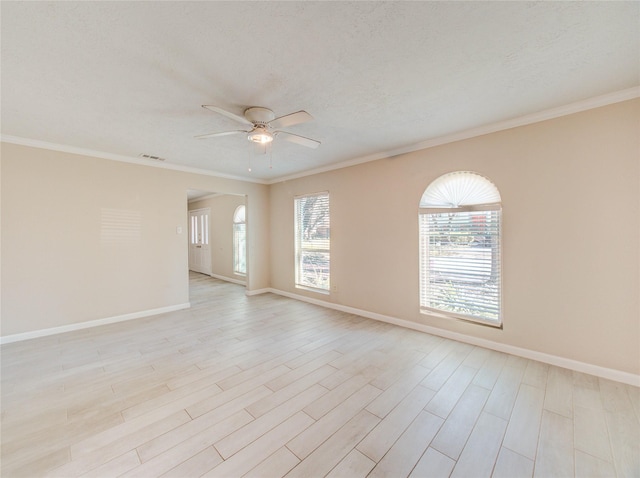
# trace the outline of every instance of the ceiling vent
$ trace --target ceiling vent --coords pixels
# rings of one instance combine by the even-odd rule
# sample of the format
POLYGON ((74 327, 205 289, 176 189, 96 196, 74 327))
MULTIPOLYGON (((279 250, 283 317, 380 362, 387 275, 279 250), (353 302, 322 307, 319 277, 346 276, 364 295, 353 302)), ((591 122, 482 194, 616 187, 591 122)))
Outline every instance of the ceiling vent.
POLYGON ((139 153, 139 157, 143 158, 148 159, 159 161, 165 161, 165 158, 162 158, 158 156, 146 154, 141 153, 140 155, 139 153))

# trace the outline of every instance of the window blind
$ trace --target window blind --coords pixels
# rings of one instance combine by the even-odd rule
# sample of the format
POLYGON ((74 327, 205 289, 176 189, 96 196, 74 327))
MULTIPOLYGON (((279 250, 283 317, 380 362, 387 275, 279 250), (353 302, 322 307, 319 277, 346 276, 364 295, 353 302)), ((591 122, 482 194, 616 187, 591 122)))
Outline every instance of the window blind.
POLYGON ((234 257, 234 272, 238 274, 246 274, 246 223, 237 223, 233 225, 233 235, 234 257))
POLYGON ((329 196, 327 192, 295 198, 295 278, 297 286, 329 291, 330 271, 330 229, 329 196))
POLYGON ((233 223, 233 255, 234 273, 243 275, 246 274, 246 240, 245 205, 238 206, 234 214, 233 223))
POLYGON ((489 210, 440 210, 436 212, 421 212, 419 217, 420 225, 420 244, 421 308, 443 311, 496 324, 501 323, 501 282, 500 245, 501 211, 499 207, 489 210))

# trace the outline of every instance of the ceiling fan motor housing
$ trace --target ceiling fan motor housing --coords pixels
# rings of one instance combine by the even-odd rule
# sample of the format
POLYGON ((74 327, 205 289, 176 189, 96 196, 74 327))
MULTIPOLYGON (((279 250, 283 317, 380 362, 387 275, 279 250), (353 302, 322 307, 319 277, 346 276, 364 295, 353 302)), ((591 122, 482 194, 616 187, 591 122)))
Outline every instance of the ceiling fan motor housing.
POLYGON ((272 110, 266 108, 260 107, 250 107, 245 110, 244 115, 248 120, 255 124, 266 124, 270 122, 275 119, 275 115, 272 110))

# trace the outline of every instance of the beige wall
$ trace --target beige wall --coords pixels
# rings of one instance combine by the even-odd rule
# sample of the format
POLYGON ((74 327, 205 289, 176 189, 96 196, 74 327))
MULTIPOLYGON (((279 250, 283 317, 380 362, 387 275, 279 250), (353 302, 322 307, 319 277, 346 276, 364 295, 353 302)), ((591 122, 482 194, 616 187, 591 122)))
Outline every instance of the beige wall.
POLYGON ((245 281, 245 275, 235 274, 233 266, 233 220, 234 214, 238 206, 245 205, 245 200, 244 196, 232 195, 216 195, 216 196, 203 200, 189 202, 189 210, 208 208, 210 209, 210 233, 211 267, 212 274, 241 281, 245 281))
POLYGON ((339 170, 275 184, 271 188, 271 242, 279 246, 271 249, 271 286, 276 289, 549 354, 636 374, 640 372, 640 255, 640 170, 640 100, 633 100, 556 119, 339 170), (418 203, 425 188, 438 176, 456 170, 472 170, 488 177, 498 186, 503 199, 503 284, 504 330, 419 314, 418 229, 418 203), (326 190, 330 192, 331 224, 331 284, 338 289, 327 296, 294 288, 293 196, 326 190))
POLYGON ((356 166, 267 186, 3 143, 0 162, 2 336, 67 325, 187 303, 187 188, 245 195, 248 218, 248 292, 269 287, 464 334, 635 374, 640 373, 640 143, 640 100, 633 100, 556 119, 356 166), (470 169, 491 178, 503 197, 504 330, 419 314, 417 214, 420 196, 429 183, 443 173, 470 169), (293 247, 293 196, 328 190, 331 196, 332 285, 338 288, 329 295, 320 295, 294 288, 293 247), (139 219, 140 228, 116 239, 102 219, 139 219), (176 226, 183 226, 183 235, 176 234, 176 226))
POLYGON ((248 222, 252 225, 248 234, 249 261, 247 290, 261 289, 269 286, 269 199, 267 186, 132 164, 11 144, 2 143, 1 157, 2 275, 1 334, 5 336, 188 303, 187 188, 246 195, 253 207, 248 210, 248 222), (178 226, 182 226, 183 234, 175 233, 178 226), (117 233, 116 227, 124 227, 124 232, 117 233))

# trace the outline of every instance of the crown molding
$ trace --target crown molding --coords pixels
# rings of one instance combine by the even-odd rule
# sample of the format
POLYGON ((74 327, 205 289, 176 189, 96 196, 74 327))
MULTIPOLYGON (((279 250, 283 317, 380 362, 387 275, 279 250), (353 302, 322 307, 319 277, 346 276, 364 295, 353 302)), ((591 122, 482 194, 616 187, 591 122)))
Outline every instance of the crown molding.
POLYGON ((9 135, 0 135, 0 141, 15 144, 106 159, 139 165, 153 167, 252 183, 269 185, 313 175, 341 169, 369 162, 392 157, 450 143, 548 120, 640 97, 640 85, 631 88, 579 101, 562 106, 523 116, 427 140, 400 148, 376 153, 289 175, 282 176, 270 179, 259 179, 233 175, 192 167, 178 165, 170 163, 161 163, 136 157, 131 157, 82 148, 9 135))
POLYGON ((220 178, 260 184, 268 184, 268 181, 254 178, 249 178, 242 176, 238 176, 192 167, 160 162, 152 160, 136 157, 132 157, 72 146, 54 143, 22 137, 7 135, 0 135, 0 141, 13 144, 74 154, 104 159, 138 165, 171 170, 220 178))
POLYGON ((217 197, 221 196, 225 196, 227 194, 221 193, 213 193, 205 196, 195 197, 197 198, 188 199, 188 203, 191 204, 196 202, 203 201, 217 197))
POLYGON ((373 154, 294 174, 280 177, 269 180, 266 184, 273 184, 317 174, 345 168, 376 160, 388 158, 429 148, 484 135, 557 118, 584 111, 640 97, 640 85, 631 88, 579 101, 562 106, 503 121, 427 140, 400 148, 373 154))

